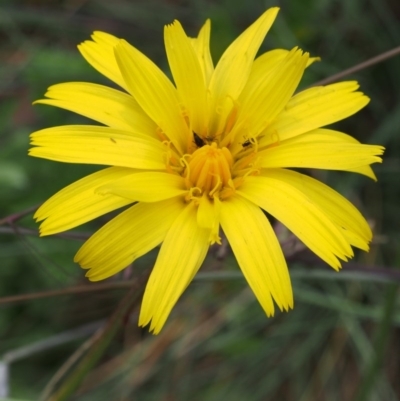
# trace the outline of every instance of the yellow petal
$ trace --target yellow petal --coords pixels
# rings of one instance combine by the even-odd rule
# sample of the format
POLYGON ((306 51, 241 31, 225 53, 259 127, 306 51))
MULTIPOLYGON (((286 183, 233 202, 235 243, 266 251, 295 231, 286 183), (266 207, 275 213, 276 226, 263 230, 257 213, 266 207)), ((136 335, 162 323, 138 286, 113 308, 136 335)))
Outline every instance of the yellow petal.
POLYGON ((315 63, 316 62, 322 61, 321 60, 321 58, 317 56, 318 57, 309 57, 309 59, 308 59, 306 67, 308 67, 315 63))
POLYGON ((187 192, 184 178, 179 175, 172 174, 161 172, 138 172, 119 178, 102 186, 97 189, 97 193, 102 194, 113 194, 133 201, 146 202, 157 202, 181 195, 187 192))
POLYGON ((258 153, 260 157, 260 166, 266 168, 294 167, 297 168, 312 168, 334 170, 354 171, 360 167, 369 165, 373 163, 381 163, 382 159, 378 156, 383 155, 384 147, 376 145, 369 145, 349 142, 344 136, 345 134, 331 130, 321 129, 317 129, 290 139, 279 144, 271 147, 258 153))
POLYGON ((31 144, 36 147, 30 149, 28 153, 32 156, 70 163, 98 164, 145 169, 165 170, 164 156, 165 150, 162 143, 144 134, 135 133, 104 127, 82 125, 47 128, 31 134, 31 144))
POLYGON ((349 236, 348 242, 364 250, 368 250, 368 244, 372 238, 372 232, 367 222, 354 205, 330 187, 317 180, 305 175, 293 171, 280 169, 269 169, 262 173, 262 176, 271 178, 283 181, 302 192, 316 205, 341 229, 344 236, 349 236))
POLYGON ((265 78, 255 86, 251 85, 246 85, 239 99, 241 105, 236 123, 229 136, 231 142, 237 135, 237 141, 240 143, 249 139, 257 136, 266 126, 270 124, 286 105, 297 87, 303 74, 308 58, 308 53, 303 54, 302 51, 295 48, 285 57, 283 61, 276 66, 273 72, 269 73, 265 78))
POLYGON ((40 225, 40 231, 41 235, 49 235, 71 229, 116 209, 131 203, 133 201, 118 197, 110 194, 106 195, 100 195, 95 192, 96 188, 109 182, 111 182, 128 174, 132 174, 132 169, 115 167, 111 167, 95 173, 77 181, 61 190, 46 201, 35 213, 34 218, 38 221, 46 220, 40 225))
POLYGON ((350 168, 345 171, 352 172, 364 175, 370 178, 375 181, 377 181, 377 178, 371 167, 369 165, 367 166, 363 166, 351 168, 350 168))
POLYGON ((146 287, 141 309, 139 320, 139 325, 144 326, 151 322, 150 326, 150 330, 156 334, 160 331, 173 307, 183 292, 187 287, 200 267, 206 255, 209 245, 209 240, 210 230, 198 227, 196 216, 197 210, 192 201, 176 219, 166 236, 146 287))
POLYGON ((345 260, 353 256, 353 252, 348 242, 344 237, 341 231, 325 212, 321 210, 320 205, 314 204, 310 198, 289 183, 273 177, 257 176, 251 176, 246 179, 244 183, 237 191, 238 194, 256 204, 283 223, 290 230, 309 248, 327 263, 335 269, 339 269, 341 266, 338 258, 345 260))
POLYGON ((209 18, 205 23, 201 29, 197 38, 191 39, 191 43, 194 48, 200 64, 203 73, 205 84, 206 82, 207 88, 214 71, 214 68, 209 46, 210 40, 211 23, 209 18))
MULTIPOLYGON (((275 69, 276 66, 285 59, 285 57, 289 54, 289 50, 281 49, 275 49, 262 54, 256 58, 253 63, 248 81, 246 85, 252 86, 256 86, 261 83, 266 76, 275 69)), ((306 68, 312 64, 317 61, 321 61, 319 57, 310 57, 307 61, 306 68)))
MULTIPOLYGON (((353 137, 347 134, 331 130, 325 129, 321 131, 331 140, 341 142, 346 142, 356 144, 360 144, 360 142, 353 137)), ((369 165, 363 165, 356 167, 349 168, 345 171, 361 174, 366 176, 376 181, 377 181, 376 175, 374 173, 372 169, 369 165)))
POLYGON ((197 215, 197 222, 200 227, 211 229, 210 238, 210 243, 211 245, 215 243, 221 244, 221 239, 219 235, 219 230, 220 210, 221 204, 220 200, 216 196, 212 202, 207 194, 203 194, 203 196, 199 199, 199 203, 197 215))
POLYGON ((197 216, 197 221, 199 226, 205 228, 210 228, 214 227, 216 218, 215 211, 214 202, 212 202, 207 194, 203 194, 199 201, 199 204, 197 216))
POLYGON ((321 127, 334 123, 350 116, 366 106, 370 99, 361 92, 355 92, 359 86, 357 82, 353 81, 331 84, 324 87, 314 87, 303 91, 293 97, 288 103, 283 111, 279 114, 274 122, 263 132, 263 136, 266 138, 279 136, 280 141, 282 141, 315 129, 321 127))
POLYGON ((255 56, 264 38, 274 21, 279 10, 276 6, 269 9, 239 36, 227 49, 223 54, 216 67, 211 79, 209 88, 212 98, 210 104, 210 116, 214 116, 211 122, 211 133, 216 133, 221 125, 224 124, 234 102, 239 96, 248 79, 255 56))
MULTIPOLYGON (((360 144, 360 142, 353 137, 349 135, 336 131, 325 129, 318 129, 320 130, 315 130, 309 133, 310 135, 314 135, 314 133, 318 133, 323 135, 318 137, 322 140, 324 140, 332 142, 343 143, 360 144)), ((376 181, 378 181, 372 169, 369 165, 363 165, 361 166, 347 168, 346 171, 358 173, 366 176, 376 181)), ((263 142, 265 143, 262 138, 259 144, 261 148, 263 142)), ((276 135, 276 137, 270 141, 272 143, 278 139, 276 135)), ((300 139, 304 137, 302 135, 300 139)))
POLYGON ((117 90, 100 85, 90 83, 78 82, 66 83, 51 86, 45 95, 48 99, 43 99, 33 102, 36 103, 45 104, 63 108, 87 117, 113 128, 143 133, 157 138, 156 133, 156 125, 144 112, 132 96, 117 90))
POLYGON ((114 46, 118 43, 119 39, 112 35, 103 32, 95 31, 92 36, 93 41, 88 40, 78 45, 78 49, 89 64, 102 74, 126 90, 127 86, 122 76, 114 55, 114 46))
POLYGON ((149 59, 143 54, 125 41, 121 40, 115 48, 115 54, 117 61, 128 87, 129 91, 149 117, 162 129, 181 154, 187 146, 187 142, 189 137, 189 129, 184 119, 179 101, 178 94, 176 89, 162 71, 149 59))
POLYGON ((289 53, 289 50, 281 49, 275 49, 264 53, 255 59, 252 66, 249 78, 247 84, 252 83, 254 86, 253 80, 263 76, 264 74, 267 75, 273 71, 279 63, 281 63, 289 53))
POLYGON ((79 250, 74 259, 83 269, 90 269, 86 275, 92 281, 102 280, 115 274, 126 267, 136 259, 145 254, 158 245, 163 241, 167 232, 184 206, 178 199, 168 199, 170 200, 154 203, 138 203, 115 217, 89 238, 79 250))
POLYGON ((192 130, 197 133, 201 133, 205 132, 207 123, 206 116, 206 88, 203 74, 200 63, 194 49, 179 22, 175 20, 173 24, 165 26, 164 31, 165 46, 170 67, 172 74, 180 96, 187 110, 192 130))
POLYGON ((293 308, 293 296, 289 273, 286 264, 279 242, 268 220, 258 206, 240 197, 232 197, 221 204, 221 225, 243 273, 254 293, 268 316, 274 315, 274 307, 271 296, 275 301, 280 309, 288 310, 293 308))

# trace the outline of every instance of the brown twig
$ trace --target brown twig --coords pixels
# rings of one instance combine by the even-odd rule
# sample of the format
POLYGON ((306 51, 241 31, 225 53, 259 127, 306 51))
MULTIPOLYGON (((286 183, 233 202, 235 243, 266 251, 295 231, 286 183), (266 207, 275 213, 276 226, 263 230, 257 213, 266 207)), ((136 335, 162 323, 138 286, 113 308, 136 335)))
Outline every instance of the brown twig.
MULTIPOLYGON (((0 234, 15 234, 18 229, 18 233, 24 235, 29 235, 38 237, 39 235, 38 230, 31 229, 13 225, 13 227, 0 227, 0 234)), ((51 238, 57 237, 58 238, 68 239, 79 240, 83 241, 89 238, 93 234, 89 233, 65 232, 67 233, 63 233, 53 234, 51 238)))
POLYGON ((329 84, 337 81, 347 76, 387 60, 400 54, 400 46, 397 47, 356 65, 340 72, 318 82, 310 86, 319 86, 329 84))
MULTIPOLYGON (((135 279, 126 281, 109 282, 100 284, 92 284, 77 286, 73 286, 62 289, 10 296, 0 298, 0 305, 11 304, 25 301, 29 301, 67 295, 101 291, 118 290, 123 290, 129 288, 136 283, 135 279)), ((344 270, 338 274, 332 271, 332 278, 339 279, 345 279, 350 276, 351 277, 356 273, 362 273, 365 279, 384 282, 400 282, 400 272, 398 269, 385 267, 376 267, 365 266, 354 263, 347 263, 344 270)), ((192 281, 211 281, 231 279, 243 279, 243 275, 239 272, 211 272, 199 273, 192 281)), ((312 278, 319 277, 318 273, 329 274, 329 271, 319 269, 307 271, 307 278, 312 278)), ((296 275, 296 270, 290 274, 295 277, 303 276, 303 273, 296 275)), ((310 264, 316 265, 321 261, 310 264)))
POLYGON ((1 219, 0 220, 0 225, 12 224, 19 220, 27 215, 31 214, 33 212, 37 209, 39 205, 35 205, 23 211, 12 214, 1 219))
POLYGON ((135 281, 126 281, 122 282, 112 282, 100 284, 73 286, 61 289, 55 290, 45 291, 27 294, 23 294, 19 295, 3 297, 0 298, 0 305, 8 304, 41 299, 67 295, 101 291, 107 290, 118 289, 125 289, 133 285, 135 281))
MULTIPOLYGON (((0 219, 0 234, 11 234, 26 235, 39 236, 38 230, 17 226, 15 222, 37 210, 40 205, 35 205, 24 210, 20 212, 14 213, 5 217, 0 219), (10 227, 1 227, 7 225, 10 227)), ((91 233, 77 233, 72 232, 68 233, 60 233, 52 235, 52 237, 58 237, 68 239, 80 240, 84 240, 88 239, 91 235, 91 233)))

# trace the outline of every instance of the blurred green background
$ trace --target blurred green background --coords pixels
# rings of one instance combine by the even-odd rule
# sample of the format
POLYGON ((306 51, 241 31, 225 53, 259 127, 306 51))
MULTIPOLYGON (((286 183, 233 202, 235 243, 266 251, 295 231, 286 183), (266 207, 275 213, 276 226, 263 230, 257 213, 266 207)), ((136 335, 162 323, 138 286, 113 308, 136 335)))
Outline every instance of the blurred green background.
MULTIPOLYGON (((94 166, 70 165, 27 157, 29 133, 49 126, 89 122, 83 118, 63 110, 31 103, 43 96, 49 85, 71 81, 86 81, 112 85, 87 64, 76 49, 77 44, 88 39, 94 30, 102 30, 127 39, 167 71, 162 35, 163 25, 179 18, 189 35, 195 36, 207 17, 212 19, 211 49, 215 63, 229 43, 269 6, 281 6, 281 11, 261 50, 298 46, 323 60, 308 69, 302 83, 304 87, 400 45, 400 4, 398 0, 288 0, 284 1, 236 0, 0 0, 0 219, 27 210, 22 219, 1 221, 0 234, 0 317, 0 399, 15 400, 57 399, 88 400, 250 400, 392 401, 400 399, 400 304, 398 295, 400 250, 400 180, 400 56, 396 57, 345 78, 356 79, 372 100, 368 107, 349 119, 334 126, 364 142, 385 145, 384 164, 373 166, 379 183, 351 173, 313 172, 321 179, 346 196, 360 208, 375 232, 370 254, 359 254, 337 274, 305 251, 289 255, 296 305, 293 311, 267 319, 243 279, 229 250, 222 254, 212 251, 200 274, 181 299, 161 334, 155 337, 137 328, 138 301, 124 298, 127 293, 126 279, 135 280, 153 265, 156 253, 149 254, 124 273, 107 281, 102 291, 91 291, 83 272, 72 260, 84 237, 106 221, 104 217, 75 231, 76 237, 38 238, 31 210, 64 186, 98 168, 94 166), (7 302, 7 296, 45 292, 56 291, 52 296, 7 302), (121 316, 120 302, 133 305, 130 314, 121 316), (71 287, 71 294, 64 294, 63 289, 71 287), (58 397, 47 398, 59 389, 58 397), (3 367, 9 368, 7 380, 3 367), (106 330, 96 337, 96 330, 106 330)), ((141 296, 137 289, 132 296, 141 296)))

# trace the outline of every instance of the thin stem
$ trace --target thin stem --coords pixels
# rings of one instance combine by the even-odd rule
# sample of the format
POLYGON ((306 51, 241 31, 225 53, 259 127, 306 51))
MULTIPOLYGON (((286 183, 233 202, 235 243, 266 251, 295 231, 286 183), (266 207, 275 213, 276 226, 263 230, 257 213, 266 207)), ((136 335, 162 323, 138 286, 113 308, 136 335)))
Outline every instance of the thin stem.
MULTIPOLYGON (((0 234, 16 234, 17 232, 22 235, 29 235, 38 237, 39 235, 38 230, 30 229, 14 225, 11 227, 0 227, 0 234)), ((93 234, 89 233, 67 232, 63 233, 54 234, 50 237, 52 238, 56 237, 66 239, 80 240, 83 241, 89 238, 93 234)))
POLYGON ((14 213, 1 219, 0 220, 0 226, 3 225, 8 224, 12 224, 19 220, 27 215, 28 215, 35 211, 38 207, 38 205, 35 205, 25 210, 20 212, 14 213))
POLYGON ((133 281, 125 281, 121 282, 117 282, 98 284, 91 285, 73 286, 61 289, 56 290, 44 291, 34 293, 17 295, 13 296, 3 297, 0 298, 0 305, 41 299, 67 295, 93 292, 116 289, 125 289, 129 287, 133 284, 133 281))
MULTIPOLYGON (((353 263, 346 266, 346 270, 339 273, 324 270, 296 269, 291 272, 292 278, 313 279, 357 280, 387 283, 400 282, 400 272, 395 268, 363 266, 353 263)), ((0 305, 29 301, 67 295, 101 291, 118 290, 130 288, 135 283, 135 279, 126 281, 110 282, 99 284, 92 284, 77 286, 73 286, 62 289, 10 296, 0 298, 0 305)), ((245 279, 241 272, 220 272, 210 272, 198 273, 192 281, 196 282, 245 279)))
POLYGON ((142 295, 144 288, 144 284, 148 277, 147 273, 134 281, 134 283, 131 283, 130 289, 121 301, 108 321, 107 324, 94 334, 94 339, 91 344, 91 347, 61 384, 56 392, 47 397, 45 401, 63 401, 69 399, 79 386, 86 376, 99 360, 122 325, 126 317, 134 306, 138 303, 142 295))
POLYGON ((66 343, 71 342, 91 334, 99 329, 106 322, 103 320, 84 325, 47 338, 25 346, 9 351, 2 355, 2 360, 7 363, 13 363, 21 360, 36 354, 56 347, 66 343))
POLYGON ((40 399, 44 400, 48 399, 55 389, 57 385, 62 379, 82 357, 95 343, 98 339, 102 331, 99 329, 90 337, 70 356, 68 358, 56 372, 51 379, 46 385, 41 394, 40 399))
POLYGON ((347 76, 387 60, 399 54, 400 54, 400 46, 395 48, 381 54, 363 62, 347 69, 331 76, 316 83, 310 86, 319 86, 329 84, 337 81, 347 76))

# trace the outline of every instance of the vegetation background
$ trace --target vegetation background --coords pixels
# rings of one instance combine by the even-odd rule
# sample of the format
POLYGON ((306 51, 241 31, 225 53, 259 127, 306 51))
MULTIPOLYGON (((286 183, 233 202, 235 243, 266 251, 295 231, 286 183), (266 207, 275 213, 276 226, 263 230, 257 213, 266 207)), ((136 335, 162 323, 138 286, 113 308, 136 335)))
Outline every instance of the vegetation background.
POLYGON ((102 30, 126 39, 154 60, 167 71, 163 42, 163 25, 179 18, 190 36, 195 36, 207 17, 212 19, 211 51, 215 62, 230 42, 268 7, 278 5, 281 11, 261 50, 299 47, 323 59, 306 71, 302 88, 398 46, 400 42, 400 3, 396 0, 220 0, 0 0, 0 372, 0 399, 5 400, 191 400, 259 401, 263 400, 390 401, 400 400, 400 310, 399 306, 400 212, 400 55, 345 78, 358 80, 372 100, 367 108, 335 127, 354 136, 364 143, 383 144, 386 148, 384 163, 374 167, 379 183, 354 174, 314 171, 310 172, 352 200, 368 219, 375 233, 370 253, 358 253, 353 261, 344 265, 342 272, 336 273, 291 240, 290 235, 277 225, 279 234, 284 240, 294 286, 295 310, 267 319, 251 293, 228 249, 213 250, 201 272, 183 296, 160 335, 155 337, 136 327, 144 273, 151 268, 157 253, 151 253, 121 274, 99 285, 87 283, 83 271, 71 261, 83 239, 107 220, 100 219, 65 235, 37 238, 37 226, 32 220, 32 210, 58 190, 98 167, 70 165, 27 157, 29 135, 32 131, 50 126, 89 122, 84 118, 53 107, 31 104, 36 99, 42 98, 49 85, 71 81, 84 81, 111 84, 87 64, 76 49, 77 44, 88 39, 94 30, 102 30))

